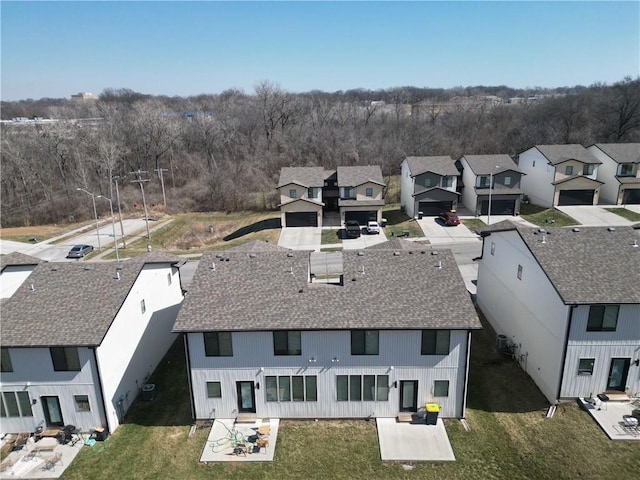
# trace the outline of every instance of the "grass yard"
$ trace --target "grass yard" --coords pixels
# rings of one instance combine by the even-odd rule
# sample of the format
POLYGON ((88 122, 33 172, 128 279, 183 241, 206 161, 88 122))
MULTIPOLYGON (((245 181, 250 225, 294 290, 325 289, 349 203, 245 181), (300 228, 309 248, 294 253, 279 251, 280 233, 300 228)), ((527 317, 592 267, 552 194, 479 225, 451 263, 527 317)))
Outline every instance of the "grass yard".
POLYGON ((475 232, 483 227, 487 226, 486 225, 483 221, 477 218, 468 218, 466 219, 461 219, 461 222, 471 231, 475 233, 475 232))
POLYGON ((401 212, 399 204, 395 204, 391 205, 387 205, 384 209, 382 215, 386 220, 386 225, 383 230, 389 240, 393 237, 401 235, 405 230, 409 232, 409 237, 421 237, 425 235, 417 222, 402 212, 401 212))
POLYGON ((580 225, 575 219, 554 208, 549 209, 531 204, 522 204, 521 206, 520 215, 529 222, 542 227, 558 227, 576 225, 580 225))
MULTIPOLYGON (((343 231, 342 229, 322 229, 321 234, 321 245, 331 245, 342 244, 342 239, 340 236, 343 231)), ((340 246, 340 250, 342 249, 340 246)))
POLYGON ((624 218, 633 222, 640 222, 640 214, 625 208, 604 208, 608 211, 616 214, 624 218))
POLYGON ((2 239, 7 240, 28 243, 35 243, 34 240, 41 241, 45 240, 65 234, 70 231, 84 226, 86 229, 95 228, 95 223, 81 222, 83 223, 45 225, 20 227, 0 228, 0 235, 2 239))

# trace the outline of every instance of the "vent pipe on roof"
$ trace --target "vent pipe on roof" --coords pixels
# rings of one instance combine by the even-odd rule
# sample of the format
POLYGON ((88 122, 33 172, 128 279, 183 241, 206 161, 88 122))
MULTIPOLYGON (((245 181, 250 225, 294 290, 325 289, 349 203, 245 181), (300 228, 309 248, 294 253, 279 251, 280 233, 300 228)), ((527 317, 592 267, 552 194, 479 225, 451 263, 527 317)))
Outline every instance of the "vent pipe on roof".
POLYGON ((637 248, 639 247, 638 240, 634 240, 634 243, 633 241, 632 247, 637 248))
POLYGON ((442 261, 438 261, 438 264, 435 266, 439 269, 442 269, 442 261))
POLYGON ((542 244, 546 244, 546 235, 543 235, 542 238, 541 242, 542 244))
POLYGON ((571 231, 576 232, 580 232, 580 229, 576 227, 575 227, 571 229, 573 230, 571 231))
POLYGON ((35 292, 35 289, 34 284, 31 284, 29 288, 29 289, 31 292, 35 292))
POLYGON ((608 228, 607 230, 611 232, 614 232, 616 229, 613 227, 608 227, 608 228))
POLYGON ((120 273, 119 271, 116 271, 115 279, 118 281, 120 281, 121 278, 120 273))
POLYGON ((294 271, 293 273, 293 268, 291 265, 289 272, 290 275, 293 275, 294 271))
POLYGON ((214 271, 216 270, 216 266, 214 262, 212 262, 210 266, 210 269, 214 271))

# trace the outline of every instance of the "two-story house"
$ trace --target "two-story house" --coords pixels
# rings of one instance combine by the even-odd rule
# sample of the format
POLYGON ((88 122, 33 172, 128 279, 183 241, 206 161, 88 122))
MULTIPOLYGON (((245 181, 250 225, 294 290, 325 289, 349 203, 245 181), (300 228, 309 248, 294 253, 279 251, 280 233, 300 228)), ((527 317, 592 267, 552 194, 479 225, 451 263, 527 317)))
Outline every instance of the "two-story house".
POLYGON ((630 143, 604 144, 600 143, 587 147, 588 151, 602 163, 598 168, 598 179, 604 182, 600 189, 600 203, 616 205, 635 204, 640 204, 640 143, 630 143))
POLYGON ((471 332, 481 326, 453 256, 449 250, 434 252, 411 242, 403 249, 392 243, 363 250, 328 253, 290 250, 267 244, 254 244, 220 252, 205 253, 195 274, 173 330, 184 334, 187 357, 193 414, 196 419, 235 418, 244 414, 265 418, 342 418, 395 417, 400 412, 417 412, 427 402, 439 403, 443 417, 463 417, 464 413, 471 332), (327 271, 324 266, 327 255, 339 256, 340 269, 327 271), (434 298, 456 299, 443 308, 441 302, 428 301, 415 292, 427 292, 434 298))
POLYGON ((537 145, 523 152, 518 155, 518 165, 522 173, 527 175, 522 179, 522 190, 528 197, 530 202, 539 206, 548 207, 571 205, 598 205, 600 188, 603 182, 598 179, 598 168, 602 162, 580 144, 568 144, 566 145, 537 145))
POLYGON ((421 211, 424 216, 435 216, 444 211, 456 210, 460 194, 457 191, 457 180, 459 173, 451 156, 413 156, 405 158, 401 164, 401 205, 409 217, 416 217, 421 211))
POLYGON ((640 231, 630 227, 597 227, 557 228, 546 230, 522 227, 507 221, 483 228, 483 250, 479 265, 477 284, 477 303, 498 335, 497 346, 512 354, 552 404, 560 400, 594 395, 603 392, 638 394, 640 388, 640 231))
POLYGON ((491 215, 519 215, 522 192, 521 187, 522 172, 508 154, 496 154, 494 155, 464 155, 457 161, 458 169, 462 171, 462 202, 473 215, 487 215, 491 203, 491 215))
POLYGON ((3 432, 32 432, 39 426, 48 427, 74 425, 85 432, 101 425, 113 432, 122 421, 125 414, 176 337, 172 328, 183 297, 176 257, 154 252, 120 263, 76 262, 30 264, 28 273, 23 268, 21 282, 16 275, 25 262, 14 253, 2 259, 2 272, 0 276, 5 296, 5 280, 10 279, 11 289, 2 301, 1 339, 0 412, 3 432))
POLYGON ((380 166, 338 166, 337 171, 337 183, 339 190, 339 208, 341 221, 356 220, 362 225, 366 225, 368 221, 372 220, 380 222, 382 218, 382 209, 384 205, 383 190, 386 185, 383 178, 380 166))
POLYGON ((322 192, 325 182, 325 170, 321 167, 283 167, 281 171, 277 188, 280 194, 281 227, 322 226, 323 210, 324 206, 322 192))

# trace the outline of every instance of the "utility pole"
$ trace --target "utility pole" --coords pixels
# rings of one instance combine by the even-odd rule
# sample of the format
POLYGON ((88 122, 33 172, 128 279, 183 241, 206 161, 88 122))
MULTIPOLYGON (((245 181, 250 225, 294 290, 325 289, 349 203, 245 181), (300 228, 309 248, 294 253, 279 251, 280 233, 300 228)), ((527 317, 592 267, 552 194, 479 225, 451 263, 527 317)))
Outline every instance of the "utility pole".
POLYGON ((94 194, 82 188, 79 188, 79 187, 75 189, 89 195, 92 199, 94 215, 96 226, 96 233, 98 246, 98 250, 101 251, 101 245, 100 238, 99 225, 96 206, 95 199, 96 198, 94 194))
POLYGON ((168 169, 164 169, 160 168, 154 170, 157 172, 161 182, 162 188, 163 202, 165 211, 166 213, 166 202, 165 189, 163 173, 164 172, 168 171, 168 169))
POLYGON ((122 248, 126 248, 126 244, 123 225, 122 218, 120 202, 118 183, 118 180, 122 179, 123 177, 116 175, 110 178, 115 182, 116 192, 116 198, 118 210, 120 227, 121 227, 122 248))
POLYGON ((147 179, 141 179, 142 174, 147 174, 147 171, 142 171, 139 168, 136 172, 131 172, 131 174, 136 176, 136 180, 131 180, 131 183, 138 183, 141 189, 144 210, 146 226, 147 236, 148 240, 150 240, 149 221, 147 210, 145 197, 143 183, 150 181, 147 179))

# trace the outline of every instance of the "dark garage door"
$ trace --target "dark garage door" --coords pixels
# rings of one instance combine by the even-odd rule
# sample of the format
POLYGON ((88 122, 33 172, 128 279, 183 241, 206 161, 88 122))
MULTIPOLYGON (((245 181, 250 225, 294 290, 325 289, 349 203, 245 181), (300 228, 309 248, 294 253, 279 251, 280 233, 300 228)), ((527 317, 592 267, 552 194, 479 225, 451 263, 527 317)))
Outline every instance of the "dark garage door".
POLYGON ((623 196, 623 204, 640 204, 640 189, 626 189, 623 196))
POLYGON ((453 202, 449 201, 439 201, 435 202, 419 202, 419 211, 423 213, 423 215, 428 216, 436 216, 440 213, 446 211, 452 210, 453 202))
POLYGON ((291 212, 286 214, 286 227, 317 227, 317 216, 316 212, 291 212))
POLYGON ((560 192, 558 204, 559 206, 576 205, 593 205, 593 199, 595 190, 565 190, 560 192))
MULTIPOLYGON (((491 215, 515 215, 515 200, 491 200, 491 215)), ((483 200, 481 203, 481 215, 488 215, 488 210, 489 204, 488 200, 483 200)))
POLYGON ((358 221, 361 226, 366 226, 368 221, 372 220, 375 221, 377 220, 377 211, 346 211, 345 214, 345 221, 354 220, 358 221))

